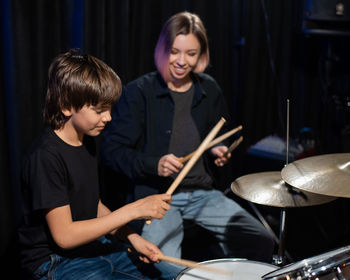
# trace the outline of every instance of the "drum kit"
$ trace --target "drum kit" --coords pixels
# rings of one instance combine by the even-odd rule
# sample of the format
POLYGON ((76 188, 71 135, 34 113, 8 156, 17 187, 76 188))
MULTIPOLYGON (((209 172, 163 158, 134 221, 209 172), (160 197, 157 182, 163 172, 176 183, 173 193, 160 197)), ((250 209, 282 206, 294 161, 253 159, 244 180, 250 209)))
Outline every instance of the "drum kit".
POLYGON ((319 205, 330 202, 340 197, 350 198, 350 153, 340 153, 315 156, 298 160, 286 165, 281 172, 263 172, 243 176, 235 180, 231 185, 231 190, 241 198, 253 203, 281 208, 281 216, 279 254, 272 264, 263 263, 241 259, 219 259, 199 263, 205 266, 213 267, 232 271, 232 276, 215 275, 214 273, 195 268, 187 268, 178 275, 177 280, 212 279, 253 280, 261 279, 266 280, 339 280, 350 279, 350 245, 287 265, 283 263, 284 256, 283 243, 285 212, 286 208, 301 207, 319 205))
POLYGON ((350 279, 350 245, 327 252, 301 261, 285 265, 285 257, 284 244, 286 209, 290 208, 321 205, 332 201, 338 198, 350 198, 350 153, 344 153, 328 154, 309 157, 297 160, 291 163, 288 162, 289 149, 289 100, 287 100, 287 123, 286 146, 286 163, 282 171, 263 172, 246 175, 238 178, 231 185, 232 192, 238 196, 248 201, 259 218, 267 229, 272 233, 279 246, 278 255, 274 256, 273 264, 262 263, 243 259, 226 259, 210 260, 199 264, 217 269, 223 269, 231 271, 232 275, 219 275, 197 268, 187 268, 179 274, 176 280, 186 280, 205 279, 256 280, 260 279, 267 280, 341 280, 350 279), (280 208, 281 212, 279 240, 274 234, 272 230, 253 204, 258 204, 280 208))
MULTIPOLYGON (((319 205, 330 202, 340 197, 346 198, 350 198, 350 153, 333 154, 319 155, 298 160, 286 165, 281 172, 263 172, 243 176, 235 180, 231 185, 231 189, 234 193, 242 198, 254 203, 281 208, 280 240, 279 245, 279 254, 275 260, 274 264, 279 265, 283 264, 284 257, 283 252, 285 212, 287 208, 319 205)), ((350 279, 350 246, 348 246, 288 265, 266 274, 256 279, 273 280, 289 280, 320 279, 325 280, 332 279, 350 279)))
POLYGON ((243 176, 237 179, 231 184, 231 188, 234 193, 242 198, 254 203, 264 205, 277 207, 281 207, 280 235, 279 244, 279 254, 274 260, 274 264, 283 264, 284 260, 284 245, 285 223, 286 210, 287 208, 319 205, 330 202, 340 197, 350 197, 350 153, 339 153, 337 154, 329 154, 310 157, 298 160, 286 165, 281 172, 263 172, 243 176))

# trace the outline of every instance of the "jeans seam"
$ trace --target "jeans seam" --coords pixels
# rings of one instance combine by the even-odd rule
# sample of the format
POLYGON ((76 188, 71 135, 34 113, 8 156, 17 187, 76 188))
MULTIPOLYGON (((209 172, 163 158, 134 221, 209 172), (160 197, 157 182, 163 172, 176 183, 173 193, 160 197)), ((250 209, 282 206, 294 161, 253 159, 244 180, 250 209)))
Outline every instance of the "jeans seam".
POLYGON ((109 259, 105 257, 101 256, 100 255, 100 259, 103 260, 107 261, 110 265, 111 269, 111 275, 116 272, 120 273, 124 275, 126 275, 130 277, 132 277, 136 279, 142 280, 144 278, 140 278, 132 274, 119 270, 115 269, 113 262, 109 259))
POLYGON ((49 280, 54 280, 56 279, 55 275, 56 269, 60 261, 60 257, 58 255, 54 254, 53 254, 51 255, 50 256, 51 264, 47 275, 49 280))

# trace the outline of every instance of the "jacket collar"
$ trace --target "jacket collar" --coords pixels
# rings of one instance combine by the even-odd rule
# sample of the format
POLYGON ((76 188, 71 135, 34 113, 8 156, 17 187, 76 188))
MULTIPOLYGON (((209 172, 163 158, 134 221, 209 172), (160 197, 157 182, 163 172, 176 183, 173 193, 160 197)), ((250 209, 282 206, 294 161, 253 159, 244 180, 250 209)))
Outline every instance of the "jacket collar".
POLYGON ((156 96, 159 97, 170 94, 168 87, 160 73, 157 70, 156 74, 156 78, 158 81, 158 83, 156 85, 156 96))
MULTIPOLYGON (((192 72, 190 74, 194 85, 195 91, 195 93, 193 103, 194 105, 207 95, 206 91, 201 87, 201 83, 200 82, 201 78, 200 75, 192 72)), ((170 91, 167 85, 159 72, 158 71, 156 77, 158 81, 156 92, 156 96, 161 97, 161 96, 170 95, 170 91)))

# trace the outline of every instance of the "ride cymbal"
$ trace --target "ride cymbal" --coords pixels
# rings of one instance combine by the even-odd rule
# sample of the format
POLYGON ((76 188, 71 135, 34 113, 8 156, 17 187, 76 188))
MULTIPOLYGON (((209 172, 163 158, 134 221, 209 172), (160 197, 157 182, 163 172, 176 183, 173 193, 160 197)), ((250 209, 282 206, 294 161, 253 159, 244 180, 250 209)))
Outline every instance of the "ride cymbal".
POLYGON ((350 198, 350 153, 339 153, 337 154, 329 154, 310 157, 295 161, 282 168, 281 175, 284 181, 296 188, 310 192, 324 195, 350 198))
POLYGON ((273 172, 263 172, 246 175, 238 178, 231 185, 231 190, 236 194, 242 198, 255 203, 265 205, 279 207, 302 207, 323 204, 337 199, 334 197, 316 194, 296 189, 285 183, 281 177, 281 172, 271 171, 273 172))

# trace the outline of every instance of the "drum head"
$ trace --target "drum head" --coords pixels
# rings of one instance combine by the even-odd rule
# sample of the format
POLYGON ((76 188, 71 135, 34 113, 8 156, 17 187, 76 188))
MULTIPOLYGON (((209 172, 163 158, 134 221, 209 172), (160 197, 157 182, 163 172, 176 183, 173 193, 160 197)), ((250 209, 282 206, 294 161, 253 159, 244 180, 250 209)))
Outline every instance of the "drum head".
POLYGON ((177 276, 176 280, 201 280, 205 279, 216 280, 214 279, 223 280, 261 280, 261 277, 267 273, 279 268, 273 265, 253 261, 249 261, 244 259, 219 259, 215 260, 212 260, 199 263, 206 266, 233 272, 232 275, 225 275, 201 269, 195 268, 188 268, 184 270, 177 276))
POLYGON ((350 264, 350 246, 346 246, 338 249, 309 258, 283 267, 267 274, 262 277, 262 279, 266 280, 301 279, 316 279, 320 276, 330 274, 340 266, 344 269, 346 267, 350 264))

